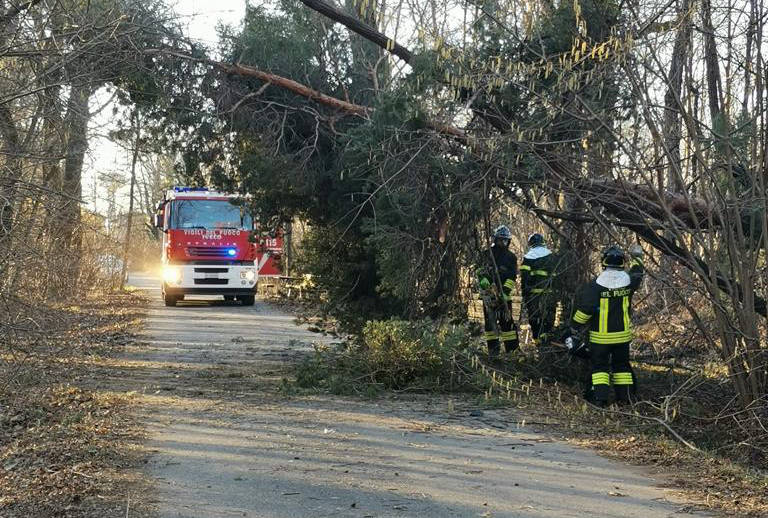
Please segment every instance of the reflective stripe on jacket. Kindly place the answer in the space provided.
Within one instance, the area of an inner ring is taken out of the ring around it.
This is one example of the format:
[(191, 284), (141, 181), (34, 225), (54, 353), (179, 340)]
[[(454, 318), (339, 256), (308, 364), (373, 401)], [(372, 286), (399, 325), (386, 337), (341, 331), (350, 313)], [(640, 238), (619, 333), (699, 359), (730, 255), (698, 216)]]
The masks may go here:
[(607, 270), (596, 279), (583, 287), (577, 300), (576, 309), (572, 317), (572, 323), (576, 326), (589, 325), (589, 342), (597, 344), (619, 344), (631, 341), (633, 336), (630, 316), (632, 296), (641, 283), (644, 273), (642, 262), (638, 259), (632, 259), (629, 275), (622, 270)]
[[(545, 253), (535, 254), (530, 252), (524, 256), (523, 261), (520, 267), (521, 281), (521, 288), (523, 297), (527, 298), (532, 295), (538, 295), (544, 293), (548, 293), (552, 291), (556, 262), (555, 256), (544, 247)], [(536, 251), (540, 248), (535, 248), (531, 251)]]
[[(496, 284), (497, 288), (503, 295), (505, 300), (509, 300), (514, 290), (517, 276), (517, 260), (516, 255), (505, 248), (493, 245), (489, 249), (484, 251), (482, 257), (483, 265), (481, 269), (478, 273), (479, 278), (487, 278), (492, 284)], [(499, 275), (497, 276), (494, 270), (494, 266)], [(494, 255), (492, 261), (490, 254)]]

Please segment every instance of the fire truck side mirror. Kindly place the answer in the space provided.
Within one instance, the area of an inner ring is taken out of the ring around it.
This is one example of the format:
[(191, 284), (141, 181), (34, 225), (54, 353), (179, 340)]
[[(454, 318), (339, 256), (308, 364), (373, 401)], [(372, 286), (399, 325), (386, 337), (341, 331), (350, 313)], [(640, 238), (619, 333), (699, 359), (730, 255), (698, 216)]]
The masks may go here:
[(165, 232), (164, 225), (164, 218), (165, 212), (164, 214), (165, 201), (159, 201), (155, 208), (155, 213), (153, 221), (154, 226), (164, 232)]

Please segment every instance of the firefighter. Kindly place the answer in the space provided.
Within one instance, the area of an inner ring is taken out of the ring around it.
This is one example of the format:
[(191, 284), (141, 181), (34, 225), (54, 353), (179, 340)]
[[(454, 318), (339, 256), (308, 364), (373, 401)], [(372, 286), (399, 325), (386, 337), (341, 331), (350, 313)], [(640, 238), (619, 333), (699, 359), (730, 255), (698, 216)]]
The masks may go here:
[(553, 287), (556, 263), (555, 255), (546, 247), (543, 235), (539, 233), (532, 233), (528, 239), (529, 250), (524, 256), (520, 269), (522, 294), (528, 316), (528, 320), (535, 343), (539, 343), (539, 339), (546, 340), (551, 332), (554, 325), (556, 306), (556, 301), (553, 291)]
[(635, 389), (634, 375), (629, 360), (629, 348), (632, 337), (630, 316), (632, 296), (642, 282), (644, 271), (642, 262), (643, 250), (639, 245), (633, 245), (630, 251), (631, 259), (629, 273), (625, 272), (625, 254), (619, 247), (614, 245), (605, 249), (602, 255), (603, 272), (594, 280), (583, 287), (577, 298), (576, 308), (571, 321), (572, 333), (580, 335), (580, 329), (588, 329), (588, 337), (591, 368), (591, 390), (588, 390), (589, 397), (596, 405), (605, 406), (609, 399), (612, 384), (617, 402), (628, 402)]
[(504, 345), (507, 354), (517, 349), (519, 345), (517, 327), (512, 317), (511, 295), (514, 289), (517, 275), (517, 260), (515, 254), (509, 251), (511, 232), (507, 226), (501, 225), (494, 232), (492, 246), (484, 252), (482, 259), (482, 266), (478, 272), (478, 283), (483, 299), (485, 337), (490, 357), (498, 357), (500, 350), (500, 340)]

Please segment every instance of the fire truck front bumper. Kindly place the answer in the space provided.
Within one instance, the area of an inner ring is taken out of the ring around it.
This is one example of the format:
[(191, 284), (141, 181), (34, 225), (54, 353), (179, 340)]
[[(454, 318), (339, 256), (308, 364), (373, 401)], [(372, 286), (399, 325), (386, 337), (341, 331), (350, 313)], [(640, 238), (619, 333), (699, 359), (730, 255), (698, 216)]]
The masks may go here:
[(210, 264), (202, 265), (198, 264), (192, 265), (169, 264), (163, 266), (163, 291), (167, 294), (175, 295), (188, 294), (235, 295), (255, 295), (258, 278), (256, 266), (252, 264), (241, 265), (225, 264), (218, 265)]

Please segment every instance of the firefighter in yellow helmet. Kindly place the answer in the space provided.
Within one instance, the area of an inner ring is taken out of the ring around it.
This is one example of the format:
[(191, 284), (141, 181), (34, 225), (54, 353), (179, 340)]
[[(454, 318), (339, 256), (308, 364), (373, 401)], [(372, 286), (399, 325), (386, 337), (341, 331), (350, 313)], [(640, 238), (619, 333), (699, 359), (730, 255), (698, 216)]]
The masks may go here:
[(484, 322), (484, 333), (490, 357), (497, 357), (500, 351), (500, 341), (504, 343), (506, 352), (511, 352), (518, 348), (519, 344), (517, 328), (512, 316), (511, 296), (514, 289), (517, 275), (517, 258), (509, 249), (511, 238), (511, 232), (507, 226), (501, 225), (494, 232), (492, 246), (483, 253), (481, 265), (477, 273), (477, 283), (483, 300)]
[(587, 328), (591, 366), (591, 387), (589, 399), (601, 406), (607, 404), (610, 396), (610, 388), (613, 384), (616, 402), (627, 402), (635, 390), (634, 375), (629, 360), (629, 349), (632, 338), (632, 329), (630, 317), (632, 296), (641, 284), (644, 274), (642, 261), (643, 251), (639, 245), (634, 245), (630, 250), (631, 259), (629, 272), (625, 271), (625, 253), (617, 246), (611, 246), (605, 249), (602, 255), (603, 272), (595, 279), (583, 287), (577, 298), (576, 310), (572, 316), (571, 325), (575, 334), (579, 334), (579, 328)]

